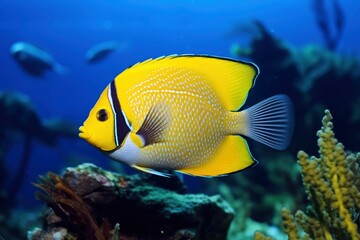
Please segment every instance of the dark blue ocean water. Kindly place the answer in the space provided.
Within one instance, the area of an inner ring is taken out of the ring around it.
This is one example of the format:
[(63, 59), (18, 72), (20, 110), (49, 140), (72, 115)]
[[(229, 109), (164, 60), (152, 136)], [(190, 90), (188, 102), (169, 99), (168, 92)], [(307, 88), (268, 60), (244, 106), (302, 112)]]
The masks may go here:
[[(153, 1), (125, 1), (121, 0), (93, 1), (0, 0), (0, 91), (12, 90), (21, 92), (29, 96), (38, 114), (43, 118), (59, 117), (71, 121), (80, 126), (105, 86), (118, 74), (128, 66), (151, 57), (173, 54), (189, 53), (194, 54), (207, 54), (231, 57), (230, 47), (234, 42), (247, 43), (246, 35), (229, 35), (235, 25), (260, 19), (272, 33), (289, 43), (299, 47), (308, 44), (324, 45), (322, 36), (315, 22), (310, 0), (300, 1), (270, 0), (266, 1), (260, 0), (164, 1), (157, 0)], [(48, 171), (58, 172), (69, 164), (63, 156), (69, 152), (90, 156), (95, 163), (107, 166), (107, 159), (95, 149), (80, 139), (62, 139), (57, 147), (51, 148), (37, 142), (34, 143), (29, 167), (26, 173), (25, 183), (19, 195), (19, 203), (26, 207), (34, 205), (33, 188), (30, 183), (36, 181), (39, 174), (44, 174)], [(26, 41), (47, 50), (57, 61), (67, 67), (70, 71), (68, 75), (59, 75), (51, 72), (45, 73), (45, 78), (41, 79), (27, 75), (17, 64), (9, 53), (10, 45), (17, 41)], [(342, 53), (360, 56), (360, 28), (358, 17), (360, 10), (360, 3), (353, 0), (339, 1), (346, 15), (345, 29), (338, 50)], [(117, 40), (128, 45), (123, 51), (114, 53), (99, 63), (90, 65), (85, 62), (84, 56), (86, 51), (95, 44), (106, 40)], [(16, 144), (7, 157), (6, 165), (12, 178), (17, 165), (22, 145)], [(253, 91), (262, 91), (260, 88)]]

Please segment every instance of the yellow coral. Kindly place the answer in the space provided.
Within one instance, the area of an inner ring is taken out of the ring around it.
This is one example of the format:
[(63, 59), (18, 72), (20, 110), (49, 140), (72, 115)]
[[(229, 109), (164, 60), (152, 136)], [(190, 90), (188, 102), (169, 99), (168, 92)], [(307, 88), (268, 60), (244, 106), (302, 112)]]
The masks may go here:
[(342, 144), (338, 142), (333, 131), (332, 117), (330, 111), (326, 110), (325, 115), (322, 121), (323, 126), (317, 133), (320, 158), (314, 157), (309, 157), (304, 151), (299, 151), (298, 156), (298, 163), (301, 167), (303, 182), (308, 198), (312, 203), (307, 210), (306, 214), (300, 211), (296, 213), (295, 218), (291, 216), (288, 210), (282, 212), (283, 220), (289, 239), (308, 239), (309, 235), (313, 239), (324, 239), (328, 240), (337, 239), (360, 239), (357, 225), (354, 221), (354, 212), (358, 213), (360, 206), (360, 170), (358, 162), (360, 159), (360, 154), (355, 155), (350, 153), (346, 153)]
[(260, 232), (258, 231), (256, 231), (254, 235), (254, 238), (252, 239), (257, 240), (273, 240), (273, 238), (266, 236)]
[(291, 214), (289, 210), (285, 208), (284, 207), (281, 211), (281, 213), (285, 230), (286, 234), (288, 235), (288, 239), (291, 240), (295, 240), (300, 239), (299, 232), (299, 230), (296, 223), (294, 218)]

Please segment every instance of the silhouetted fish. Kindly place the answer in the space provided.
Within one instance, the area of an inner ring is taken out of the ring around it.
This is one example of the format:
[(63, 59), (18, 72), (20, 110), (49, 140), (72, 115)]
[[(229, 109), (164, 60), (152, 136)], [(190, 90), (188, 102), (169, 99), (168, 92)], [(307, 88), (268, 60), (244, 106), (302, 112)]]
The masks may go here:
[(115, 51), (117, 51), (125, 49), (127, 44), (122, 42), (114, 41), (105, 41), (107, 42), (102, 42), (95, 45), (88, 50), (85, 57), (87, 62), (90, 63), (94, 63), (104, 59), (106, 57), (111, 53)]
[(43, 75), (45, 71), (50, 70), (55, 72), (59, 74), (65, 74), (69, 71), (65, 67), (55, 61), (55, 59), (48, 53), (40, 48), (28, 43), (24, 42), (16, 42), (11, 46), (10, 51), (11, 54), (17, 62), (28, 74), (39, 77)]

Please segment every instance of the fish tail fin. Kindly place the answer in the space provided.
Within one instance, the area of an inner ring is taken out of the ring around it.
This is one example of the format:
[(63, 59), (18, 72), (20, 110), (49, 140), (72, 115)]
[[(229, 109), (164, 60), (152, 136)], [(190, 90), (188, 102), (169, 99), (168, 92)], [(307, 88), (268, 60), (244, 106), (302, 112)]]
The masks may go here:
[(241, 125), (242, 126), (241, 133), (242, 134), (250, 138), (277, 150), (282, 150), (286, 149), (290, 142), (292, 137), (294, 124), (294, 115), (292, 102), (287, 95), (279, 94), (266, 99), (239, 113)]

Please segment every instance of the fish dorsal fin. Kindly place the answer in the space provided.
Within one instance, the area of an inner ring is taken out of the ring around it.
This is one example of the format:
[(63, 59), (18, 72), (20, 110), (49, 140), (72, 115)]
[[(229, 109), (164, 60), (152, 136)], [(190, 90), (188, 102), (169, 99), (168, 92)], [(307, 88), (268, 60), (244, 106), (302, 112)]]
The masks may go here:
[(234, 135), (226, 136), (214, 155), (210, 160), (203, 164), (199, 166), (191, 168), (182, 169), (178, 170), (179, 172), (195, 176), (212, 177), (222, 176), (242, 170), (251, 166), (255, 165), (257, 162), (252, 156), (249, 150), (246, 140), (240, 136)]
[(152, 144), (157, 143), (164, 141), (164, 133), (168, 127), (171, 120), (171, 117), (169, 109), (166, 104), (156, 104), (151, 107), (146, 116), (141, 126), (136, 134), (140, 136), (143, 140), (145, 146)]
[(172, 56), (161, 57), (154, 59), (149, 59), (143, 62), (138, 63), (127, 69), (116, 78), (136, 81), (140, 78), (133, 78), (133, 74), (139, 75), (139, 73), (145, 74), (151, 71), (157, 70), (169, 67), (174, 67), (182, 69), (189, 72), (194, 75), (194, 81), (198, 81), (196, 75), (205, 78), (210, 85), (217, 94), (222, 102), (225, 108), (232, 111), (238, 110), (244, 103), (250, 89), (255, 83), (256, 78), (259, 73), (259, 69), (255, 64), (248, 62), (240, 61), (232, 59), (205, 55), (170, 55)]

